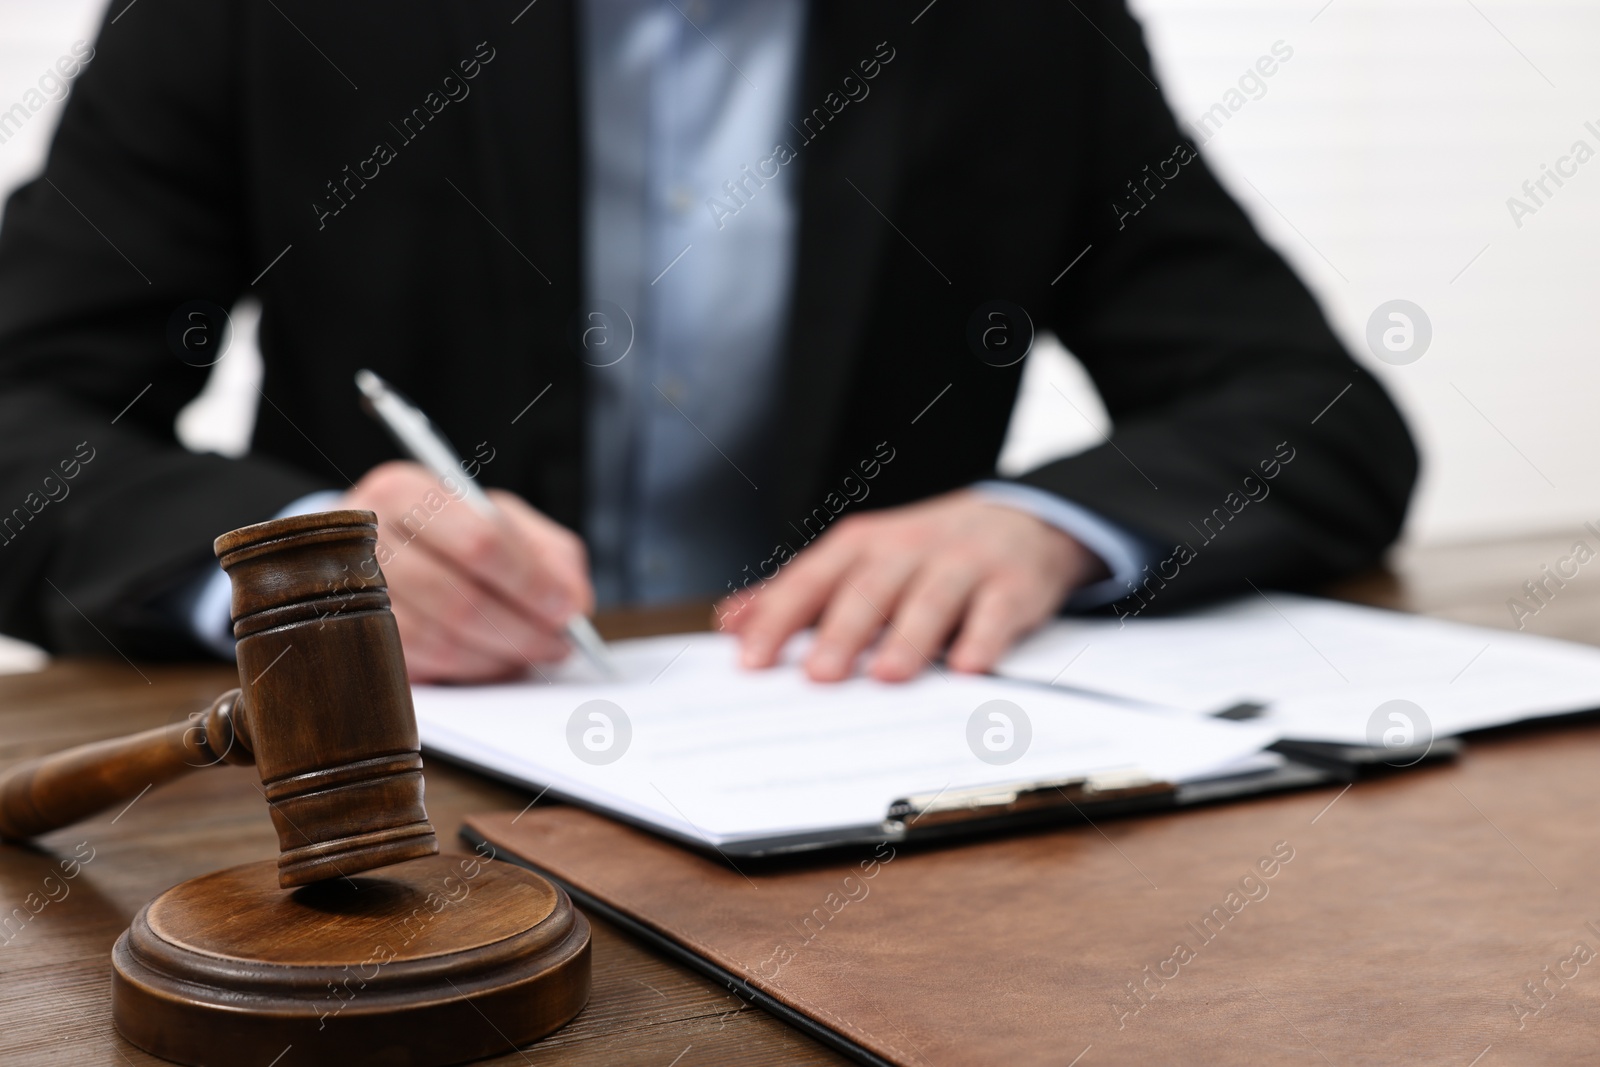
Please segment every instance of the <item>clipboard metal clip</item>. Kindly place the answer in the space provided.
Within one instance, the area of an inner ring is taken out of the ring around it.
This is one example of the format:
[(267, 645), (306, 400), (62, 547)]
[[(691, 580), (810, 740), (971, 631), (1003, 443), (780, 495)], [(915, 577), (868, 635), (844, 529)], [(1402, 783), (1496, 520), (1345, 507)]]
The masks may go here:
[(1072, 777), (1005, 784), (993, 784), (907, 796), (890, 804), (884, 822), (885, 832), (902, 837), (919, 830), (959, 823), (993, 820), (1061, 809), (1071, 809), (1148, 796), (1176, 793), (1176, 785), (1153, 778), (1137, 767), (1122, 767)]

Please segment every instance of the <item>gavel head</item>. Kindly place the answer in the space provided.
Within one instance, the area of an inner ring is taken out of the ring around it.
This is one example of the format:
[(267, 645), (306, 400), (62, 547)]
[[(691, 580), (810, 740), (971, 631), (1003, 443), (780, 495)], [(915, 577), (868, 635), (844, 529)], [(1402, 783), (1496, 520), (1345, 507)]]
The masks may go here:
[(372, 512), (347, 510), (284, 518), (239, 529), (215, 539), (215, 552), (232, 583), (232, 613), (242, 696), (231, 726), (253, 754), (280, 843), (279, 882), (286, 889), (437, 853), (437, 839), (425, 811), (418, 735), (401, 647), (384, 579), (375, 559), (377, 520)]

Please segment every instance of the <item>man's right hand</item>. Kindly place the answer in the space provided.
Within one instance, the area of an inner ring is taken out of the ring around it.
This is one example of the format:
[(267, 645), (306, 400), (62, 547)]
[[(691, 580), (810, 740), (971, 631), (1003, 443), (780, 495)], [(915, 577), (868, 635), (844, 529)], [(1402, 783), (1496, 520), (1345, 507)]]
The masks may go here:
[(514, 493), (488, 490), (502, 516), (488, 518), (445, 490), (423, 466), (408, 462), (389, 462), (374, 468), (343, 496), (342, 507), (374, 511), (380, 520), (378, 560), (386, 578), (411, 680), (418, 682), (482, 682), (508, 679), (527, 671), (531, 664), (560, 661), (569, 651), (562, 629), (571, 614), (592, 612), (594, 600), (583, 543), (574, 533), (539, 513)]

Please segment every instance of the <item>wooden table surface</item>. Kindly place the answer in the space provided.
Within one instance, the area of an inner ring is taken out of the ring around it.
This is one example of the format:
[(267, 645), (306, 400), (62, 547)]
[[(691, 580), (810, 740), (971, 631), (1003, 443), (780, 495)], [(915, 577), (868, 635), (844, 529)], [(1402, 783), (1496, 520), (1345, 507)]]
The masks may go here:
[[(162, 1064), (121, 1039), (112, 1028), (109, 1007), (109, 948), (143, 903), (172, 884), (225, 866), (273, 856), (277, 845), (252, 769), (223, 766), (144, 794), (128, 807), (50, 835), (31, 848), (0, 845), (0, 921), (11, 915), (11, 927), (0, 926), (0, 1064)], [(631, 1064), (688, 1067), (698, 1064), (835, 1064), (847, 1061), (694, 974), (645, 950), (604, 922), (593, 919), (594, 987), (590, 1004), (571, 1025), (546, 1040), (489, 1062), (500, 1064)], [(130, 733), (187, 716), (237, 681), (232, 667), (134, 664), (113, 657), (56, 661), (41, 672), (0, 677), (0, 766), (83, 742)], [(1396, 552), (1392, 570), (1347, 582), (1333, 592), (1352, 599), (1504, 628), (1518, 621), (1506, 604), (1585, 533), (1574, 531), (1503, 542)], [(427, 806), (446, 850), (462, 850), (455, 833), (467, 813), (522, 808), (532, 797), (434, 760), (427, 770)], [(1527, 631), (1600, 643), (1600, 582), (1581, 572), (1524, 623)], [(707, 615), (701, 610), (609, 619), (609, 635), (702, 627)], [(47, 880), (62, 858), (92, 856), (72, 881)], [(279, 1050), (241, 1049), (237, 1063), (265, 1066)], [(35, 914), (20, 908), (30, 893), (50, 900)]]

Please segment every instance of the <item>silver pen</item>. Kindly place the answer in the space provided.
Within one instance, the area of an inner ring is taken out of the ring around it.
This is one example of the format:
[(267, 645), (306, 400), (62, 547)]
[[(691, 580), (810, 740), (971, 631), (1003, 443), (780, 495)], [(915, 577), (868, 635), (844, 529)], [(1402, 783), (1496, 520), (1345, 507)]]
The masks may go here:
[[(424, 413), (407, 401), (374, 372), (363, 368), (355, 376), (356, 385), (369, 403), (371, 412), (385, 425), (401, 447), (449, 488), (452, 483), (461, 485), (464, 500), (480, 514), (497, 521), (503, 521), (503, 515), (474, 479), (466, 475), (459, 458)], [(617, 678), (619, 674), (608, 648), (587, 617), (575, 613), (565, 623), (565, 633), (572, 644), (608, 677)]]

